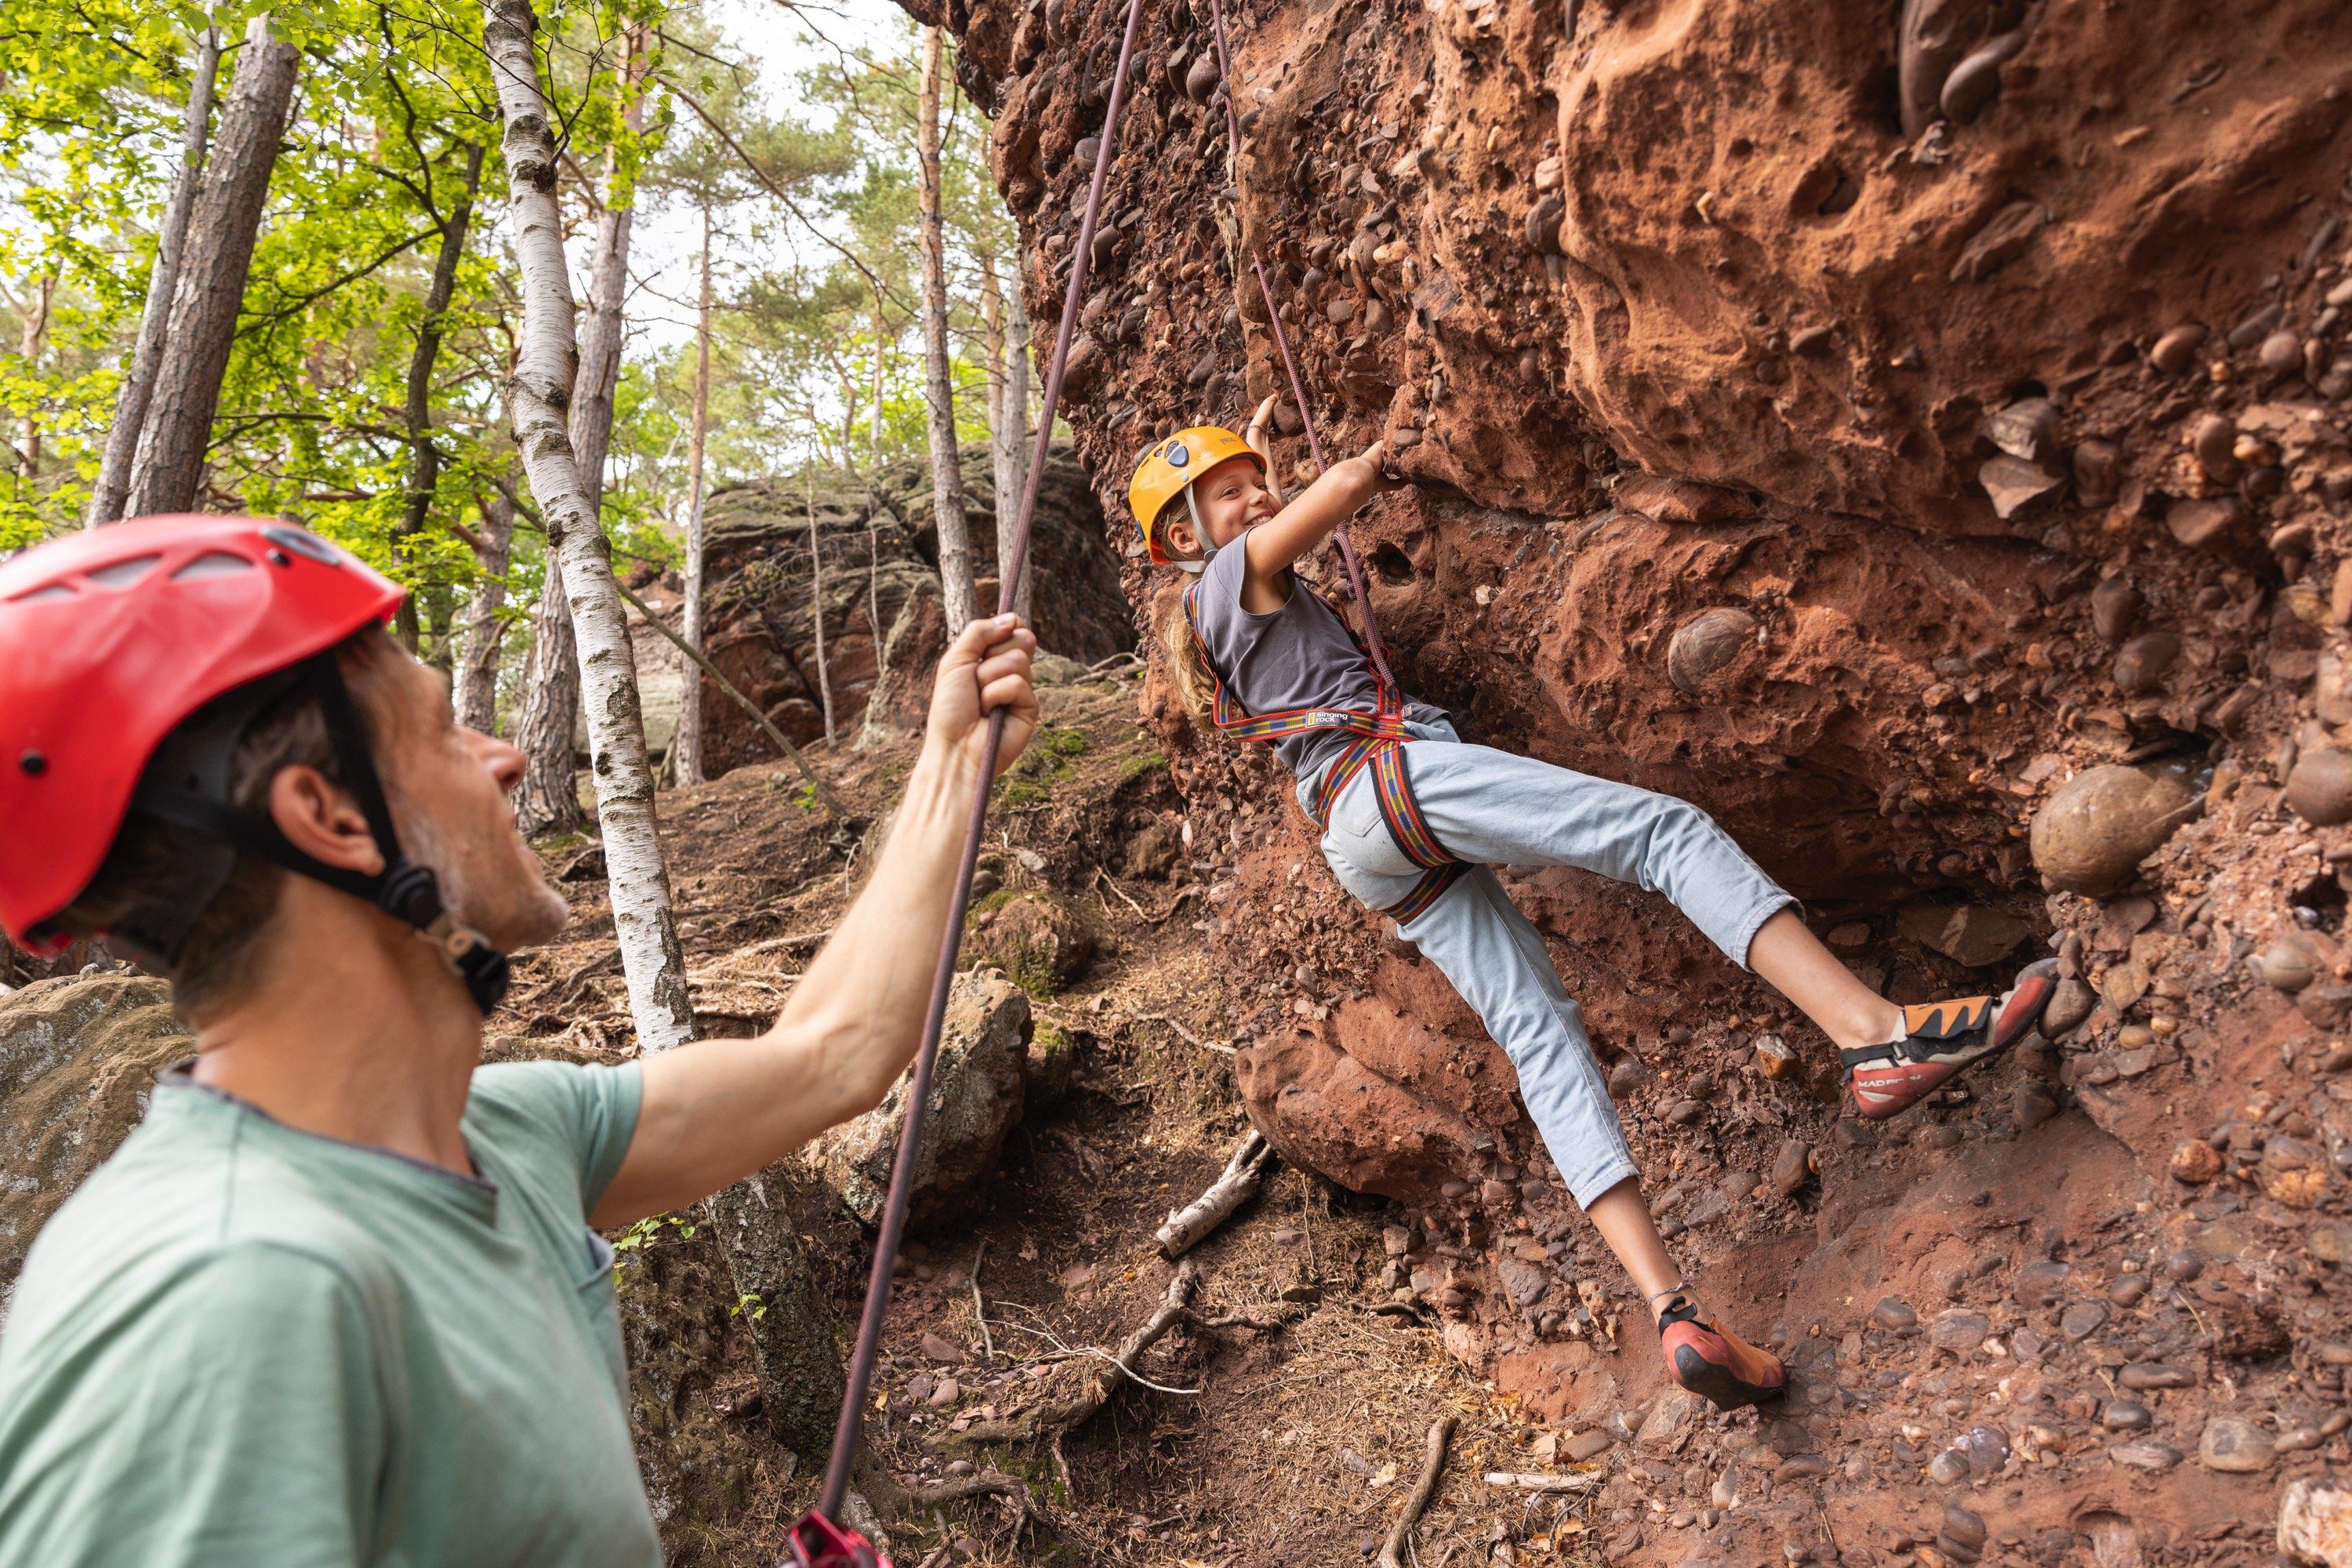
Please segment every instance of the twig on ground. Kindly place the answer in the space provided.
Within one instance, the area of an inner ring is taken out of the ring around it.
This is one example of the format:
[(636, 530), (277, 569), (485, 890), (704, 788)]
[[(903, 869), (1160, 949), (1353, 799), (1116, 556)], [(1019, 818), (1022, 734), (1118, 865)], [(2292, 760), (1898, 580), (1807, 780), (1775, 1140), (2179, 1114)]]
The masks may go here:
[(976, 1322), (981, 1335), (984, 1358), (992, 1361), (994, 1354), (992, 1341), (985, 1314), (984, 1302), (980, 1285), (981, 1269), (988, 1246), (988, 1238), (983, 1237), (976, 1253), (970, 1277), (970, 1282)]
[(1098, 673), (1126, 663), (1141, 664), (1140, 658), (1132, 651), (1123, 650), (1087, 666), (1087, 673)]
[(1507, 1472), (1488, 1472), (1483, 1478), (1486, 1485), (1499, 1489), (1540, 1493), (1581, 1493), (1595, 1489), (1606, 1479), (1605, 1472), (1594, 1472), (1552, 1475)]
[(1413, 1491), (1407, 1497), (1401, 1514), (1377, 1559), (1377, 1568), (1404, 1568), (1414, 1529), (1434, 1495), (1445, 1460), (1448, 1444), (1456, 1424), (1455, 1416), (1446, 1414), (1433, 1423), (1427, 1433), (1424, 1465)]
[(1214, 1051), (1228, 1055), (1235, 1055), (1235, 1048), (1231, 1046), (1204, 1041), (1181, 1022), (1166, 1014), (1132, 1014), (1128, 1021), (1133, 1023), (1155, 1023), (1166, 1026), (1195, 1048)]
[(1045, 1439), (1058, 1449), (1060, 1437), (1097, 1413), (1124, 1382), (1130, 1380), (1162, 1392), (1186, 1394), (1199, 1391), (1171, 1389), (1147, 1379), (1134, 1370), (1137, 1359), (1187, 1316), (1190, 1300), (1201, 1279), (1197, 1267), (1188, 1259), (1178, 1268), (1160, 1303), (1149, 1319), (1111, 1352), (1086, 1347), (1077, 1353), (1107, 1363), (1103, 1369), (1076, 1374), (1057, 1373), (1062, 1386), (1009, 1418), (975, 1424), (959, 1436), (971, 1445)]
[(1263, 1134), (1253, 1127), (1234, 1151), (1222, 1174), (1192, 1204), (1171, 1213), (1155, 1233), (1155, 1239), (1163, 1256), (1173, 1259), (1206, 1237), (1253, 1194), (1262, 1183), (1274, 1155)]
[(1189, 887), (1181, 889), (1176, 893), (1168, 909), (1159, 915), (1147, 918), (1145, 923), (1154, 925), (1163, 923), (1176, 913), (1185, 901), (1198, 895), (1199, 889)]
[(1139, 919), (1149, 921), (1150, 917), (1139, 903), (1118, 886), (1098, 862), (1093, 865), (1096, 877), (1119, 897), (1135, 913)]

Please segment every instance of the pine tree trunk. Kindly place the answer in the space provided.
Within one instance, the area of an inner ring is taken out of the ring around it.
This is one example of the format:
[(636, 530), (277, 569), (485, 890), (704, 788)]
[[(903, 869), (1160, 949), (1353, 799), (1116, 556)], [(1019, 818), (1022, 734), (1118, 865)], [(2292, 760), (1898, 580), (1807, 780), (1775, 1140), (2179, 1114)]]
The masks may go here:
[(285, 130), (299, 57), (293, 46), (270, 40), (266, 13), (250, 23), (221, 120), (217, 142), (194, 204), (148, 412), (131, 468), (125, 512), (133, 516), (191, 510), (194, 507), (274, 162)]
[(887, 340), (883, 303), (877, 292), (873, 313), (874, 348), (872, 370), (873, 415), (869, 431), (869, 463), (878, 479), (883, 459), (884, 424), (883, 420)]
[(935, 523), (946, 622), (951, 637), (975, 615), (972, 556), (961, 479), (950, 368), (942, 216), (940, 131), (943, 53), (942, 29), (928, 26), (924, 30), (919, 121), (919, 201), (922, 266), (922, 313), (927, 358), (927, 405)]
[[(394, 549), (404, 554), (411, 541), (425, 529), (440, 475), (440, 453), (433, 439), (431, 398), (432, 378), (446, 331), (446, 317), (467, 239), (485, 153), (478, 142), (467, 147), (465, 176), (458, 198), (441, 229), (440, 243), (408, 372), (404, 405), (405, 429), (412, 457), (403, 518), (394, 533)], [(412, 594), (397, 611), (396, 632), (412, 653), (420, 652), (417, 596)]]
[[(705, 584), (705, 532), (703, 518), (710, 360), (709, 349), (712, 282), (710, 260), (711, 213), (707, 199), (702, 207), (702, 239), (696, 345), (696, 366), (688, 454), (689, 484), (685, 545), (685, 588), (681, 634), (690, 646), (703, 652), (703, 599)], [(681, 701), (673, 754), (676, 783), (684, 787), (703, 783), (701, 675), (689, 664), (682, 672)]]
[(123, 515), (131, 469), (150, 406), (197, 187), (205, 161), (220, 47), (218, 29), (207, 26), (198, 44), (191, 72), (191, 94), (184, 114), (182, 154), (158, 226), (156, 257), (151, 271), (139, 333), (125, 366), (100, 466), (83, 521), (91, 528), (117, 521)]
[[(59, 276), (54, 268), (34, 280), (21, 312), (20, 355), (27, 376), (37, 376)], [(43, 443), (40, 401), (29, 401), (23, 415), (19, 448), (19, 474), (28, 487), (39, 477)]]
[(825, 645), (824, 575), (814, 491), (814, 455), (805, 470), (808, 524), (812, 556), (812, 609), (814, 640), (814, 654), (821, 698), (824, 737), (828, 744), (836, 739), (834, 702)]
[(498, 615), (505, 601), (516, 508), (502, 495), (494, 494), (482, 500), (478, 533), (482, 547), (478, 558), (478, 575), (463, 622), (462, 651), (453, 685), (453, 701), (458, 724), (484, 734), (496, 733), (497, 691), (502, 638)]
[[(528, 773), (518, 793), (518, 821), (527, 833), (575, 830), (584, 826), (573, 766), (573, 745), (582, 702), (579, 653), (565, 573), (550, 571), (543, 584), (530, 683), (515, 742), (528, 757)], [(614, 205), (608, 184), (607, 201), (598, 215), (591, 264), (588, 310), (580, 328), (568, 436), (601, 532), (601, 502), (622, 342), (633, 208)], [(643, 128), (641, 32), (634, 27), (625, 35), (623, 120), (633, 132)]]
[[(1032, 433), (1028, 430), (1028, 396), (1030, 378), (1030, 328), (1024, 303), (1021, 276), (1017, 264), (1006, 295), (1004, 371), (1000, 405), (992, 423), (992, 459), (995, 496), (996, 553), (1000, 573), (1007, 569), (1031, 458)], [(1024, 573), (1013, 608), (1025, 621), (1031, 615), (1034, 572)]]
[(528, 0), (487, 0), (484, 37), (502, 112), (515, 250), (521, 268), (523, 318), (509, 397), (517, 445), (571, 604), (588, 719), (598, 808), (615, 931), (641, 1049), (659, 1051), (693, 1038), (693, 1018), (658, 832), (632, 650), (597, 508), (563, 416), (581, 361), (573, 329), (573, 302), (555, 194), (556, 156), (532, 45), (534, 20)]

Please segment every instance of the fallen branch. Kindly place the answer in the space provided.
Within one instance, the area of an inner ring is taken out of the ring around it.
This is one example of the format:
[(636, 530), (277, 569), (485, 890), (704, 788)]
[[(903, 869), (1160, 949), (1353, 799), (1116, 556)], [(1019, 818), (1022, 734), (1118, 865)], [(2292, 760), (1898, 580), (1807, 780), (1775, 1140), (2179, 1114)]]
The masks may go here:
[(748, 696), (736, 688), (701, 651), (673, 629), (616, 577), (615, 585), (622, 598), (716, 684), (723, 693), (752, 718), (784, 756), (793, 763), (824, 811), (840, 826), (846, 827), (853, 819), (850, 813), (807, 763), (802, 752)]
[(1165, 1014), (1132, 1014), (1128, 1021), (1133, 1023), (1153, 1023), (1166, 1026), (1195, 1048), (1215, 1051), (1229, 1055), (1235, 1054), (1235, 1048), (1230, 1046), (1203, 1041), (1179, 1020)]
[(988, 1239), (984, 1237), (975, 1256), (970, 1277), (970, 1283), (976, 1321), (981, 1336), (984, 1361), (992, 1361), (994, 1356), (992, 1341), (985, 1313), (984, 1301), (979, 1282), (981, 1270), (988, 1245)]
[(1506, 1472), (1488, 1472), (1483, 1478), (1486, 1485), (1500, 1489), (1538, 1493), (1580, 1493), (1591, 1490), (1602, 1484), (1606, 1478), (1602, 1471), (1554, 1475)]
[(1112, 879), (1103, 867), (1097, 863), (1094, 868), (1097, 878), (1125, 901), (1139, 919), (1150, 921), (1150, 916), (1140, 904)]
[(1234, 1151), (1222, 1174), (1192, 1204), (1171, 1213), (1155, 1234), (1155, 1239), (1163, 1256), (1173, 1259), (1206, 1237), (1257, 1190), (1274, 1156), (1262, 1132), (1253, 1128)]
[(1448, 1444), (1456, 1424), (1455, 1417), (1447, 1414), (1433, 1423), (1427, 1435), (1424, 1464), (1417, 1484), (1406, 1500), (1402, 1512), (1377, 1559), (1376, 1568), (1405, 1568), (1413, 1530), (1434, 1496), (1446, 1457)]
[(976, 1444), (1046, 1441), (1058, 1445), (1060, 1438), (1098, 1412), (1125, 1382), (1131, 1380), (1159, 1389), (1134, 1370), (1136, 1360), (1176, 1324), (1187, 1318), (1190, 1300), (1201, 1279), (1197, 1267), (1189, 1260), (1180, 1265), (1162, 1300), (1150, 1317), (1112, 1352), (1086, 1348), (1071, 1362), (1062, 1363), (1045, 1380), (1046, 1386), (1036, 1402), (1006, 1419), (977, 1423), (957, 1435), (962, 1442)]

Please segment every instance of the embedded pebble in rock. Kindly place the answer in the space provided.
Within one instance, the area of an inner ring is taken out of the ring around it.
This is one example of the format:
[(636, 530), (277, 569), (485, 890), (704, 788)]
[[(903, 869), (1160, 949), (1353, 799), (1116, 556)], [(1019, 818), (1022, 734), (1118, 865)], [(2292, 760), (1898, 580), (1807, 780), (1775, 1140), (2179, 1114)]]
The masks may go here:
[(2042, 1124), (2061, 1113), (2063, 1106), (2055, 1090), (2041, 1080), (2029, 1079), (2020, 1083), (2011, 1095), (2012, 1112), (2021, 1128), (2029, 1129)]
[(2144, 1405), (2132, 1400), (2117, 1399), (2108, 1401), (2102, 1409), (2101, 1417), (2103, 1426), (2111, 1430), (2123, 1431), (2143, 1431), (2152, 1425), (2153, 1414)]
[(2192, 1385), (2196, 1379), (2183, 1369), (2159, 1363), (2137, 1363), (2126, 1364), (2116, 1377), (2122, 1388), (2135, 1392), (2145, 1392), (2182, 1388)]
[(2116, 498), (2116, 468), (2121, 456), (2119, 447), (2111, 441), (2090, 439), (2078, 443), (2070, 458), (2078, 500), (2086, 507), (2105, 506)]
[(1946, 79), (1939, 94), (1939, 106), (1953, 121), (1964, 124), (1973, 121), (2000, 91), (2000, 68), (2021, 47), (2025, 38), (2023, 31), (2012, 31), (1997, 36), (1960, 61)]
[(2285, 796), (2288, 804), (2303, 820), (2320, 826), (2332, 826), (2352, 820), (2352, 754), (2330, 747), (2303, 752), (2287, 777)]
[(2133, 875), (2141, 860), (2159, 847), (2186, 818), (2199, 798), (2175, 774), (2155, 768), (2107, 764), (2089, 769), (2068, 781), (2033, 816), (2029, 839), (2033, 861), (2048, 883), (2061, 890), (2099, 896), (2113, 891)]
[(2224, 1163), (2220, 1153), (2202, 1140), (2184, 1140), (2176, 1148), (2168, 1163), (2169, 1173), (2176, 1181), (2190, 1184), (2203, 1184), (2213, 1181), (2222, 1173)]
[(2199, 1443), (2199, 1458), (2208, 1468), (2223, 1473), (2244, 1474), (2258, 1473), (2270, 1468), (2275, 1454), (2271, 1437), (2250, 1421), (2232, 1416), (2216, 1416), (2208, 1421)]
[(2126, 1307), (2135, 1305), (2146, 1296), (2148, 1287), (2146, 1276), (2137, 1273), (2120, 1275), (2109, 1285), (2106, 1294), (2109, 1301), (2116, 1306)]
[(2189, 429), (2187, 438), (2200, 468), (2217, 483), (2226, 484), (2236, 480), (2241, 468), (2233, 450), (2240, 432), (2236, 424), (2224, 415), (2209, 413), (2200, 417)]
[(1986, 417), (1986, 434), (1995, 446), (2009, 456), (2031, 461), (2043, 458), (2054, 447), (2060, 418), (2056, 406), (2047, 398), (2026, 398), (2007, 405)]
[(2242, 521), (2245, 515), (2243, 504), (2233, 495), (2212, 499), (2176, 500), (2167, 509), (2164, 520), (2168, 529), (2180, 544), (2194, 548), (2211, 542)]
[(2080, 1026), (2096, 1007), (2097, 994), (2083, 980), (2069, 978), (2059, 981), (2039, 1026), (2045, 1037), (2052, 1039), (2063, 1038)]
[(2136, 626), (2143, 607), (2141, 595), (2130, 579), (2121, 576), (2111, 576), (2102, 580), (2092, 591), (2091, 606), (2094, 627), (2103, 640), (2116, 644), (2127, 637)]
[(1964, 1356), (1978, 1349), (1990, 1333), (1990, 1322), (1984, 1315), (1961, 1309), (1949, 1309), (1937, 1314), (1930, 1326), (1929, 1341), (1936, 1348)]
[(2057, 1300), (2072, 1270), (2065, 1263), (2054, 1261), (2043, 1261), (2027, 1265), (2017, 1273), (2012, 1293), (2016, 1301), (2028, 1306), (2045, 1305)]
[(2189, 1282), (2200, 1277), (2204, 1270), (2204, 1259), (2199, 1252), (2185, 1248), (2168, 1254), (2163, 1270), (2168, 1278), (2177, 1282)]
[(2062, 1314), (2060, 1322), (2061, 1331), (2068, 1341), (2079, 1342), (2104, 1325), (2109, 1316), (2107, 1308), (2096, 1302), (2080, 1302), (2067, 1308)]
[(1605, 1429), (1592, 1428), (1574, 1435), (1562, 1445), (1559, 1453), (1564, 1460), (1573, 1463), (1584, 1462), (1598, 1457), (1614, 1444), (1615, 1437)]
[(1753, 640), (1757, 626), (1756, 619), (1745, 611), (1729, 607), (1717, 607), (1701, 612), (1683, 624), (1672, 638), (1667, 654), (1667, 672), (1674, 686), (1687, 694), (1698, 694), (1707, 678), (1732, 662)]
[(1916, 1327), (1918, 1321), (1916, 1311), (1906, 1302), (1895, 1296), (1880, 1299), (1871, 1312), (1872, 1321), (1882, 1328), (1899, 1331)]
[(1967, 1478), (1970, 1472), (1970, 1465), (1967, 1457), (1955, 1448), (1948, 1448), (1935, 1457), (1928, 1468), (1928, 1475), (1938, 1484), (1952, 1485)]
[(2179, 1450), (2164, 1442), (2151, 1439), (2123, 1445), (2109, 1450), (2109, 1456), (2116, 1464), (2152, 1473), (2163, 1473), (2176, 1467), (2184, 1457)]
[(2291, 938), (2282, 938), (2272, 942), (2256, 954), (2252, 962), (2256, 973), (2264, 983), (2276, 990), (2292, 994), (2302, 991), (2312, 984), (2317, 973), (2315, 956), (2306, 944)]
[(2280, 1553), (2296, 1563), (2316, 1564), (2324, 1568), (2352, 1568), (2352, 1490), (2335, 1477), (2305, 1477), (2292, 1481), (2281, 1495), (2274, 1542)]
[(2258, 1174), (2263, 1192), (2275, 1202), (2293, 1209), (2308, 1209), (2316, 1205), (2326, 1194), (2329, 1180), (2329, 1164), (2326, 1153), (2310, 1142), (2281, 1134), (2267, 1141)]
[(1991, 1426), (1979, 1426), (1970, 1429), (1954, 1447), (1963, 1457), (1972, 1475), (1981, 1477), (1997, 1473), (2008, 1461), (2012, 1450), (2005, 1435)]
[(1802, 1142), (1792, 1140), (1785, 1142), (1774, 1163), (1771, 1178), (1773, 1188), (1782, 1198), (1793, 1196), (1818, 1169), (1818, 1163), (1811, 1148)]
[(2151, 364), (2165, 374), (2175, 374), (2188, 368), (2193, 361), (2197, 351), (2210, 333), (2205, 325), (2192, 322), (2175, 327), (2161, 334), (2151, 348), (2148, 357)]
[(1991, 500), (1996, 516), (2006, 521), (2047, 497), (2063, 484), (2059, 476), (2035, 463), (2004, 454), (1986, 461), (1978, 470), (1978, 480)]
[(1984, 1546), (1988, 1533), (1986, 1524), (1981, 1516), (1956, 1502), (1948, 1502), (1945, 1509), (1940, 1532), (1950, 1541), (1969, 1551), (1979, 1551)]
[(2171, 633), (2158, 631), (2133, 637), (2122, 647), (2114, 664), (2113, 677), (2116, 686), (2127, 695), (2143, 695), (2158, 690), (2180, 650), (2180, 640)]
[(2257, 349), (2257, 357), (2263, 369), (2276, 375), (2294, 374), (2303, 369), (2304, 358), (2302, 342), (2291, 331), (2280, 331), (2265, 337)]
[(1897, 912), (1897, 929), (1903, 934), (1969, 967), (1980, 967), (2000, 961), (2033, 932), (2029, 923), (1995, 910), (1969, 904), (1916, 904), (1905, 907)]
[(1627, 1057), (1618, 1061), (1610, 1068), (1607, 1079), (1607, 1087), (1612, 1097), (1622, 1099), (1640, 1086), (1647, 1076), (1642, 1061)]

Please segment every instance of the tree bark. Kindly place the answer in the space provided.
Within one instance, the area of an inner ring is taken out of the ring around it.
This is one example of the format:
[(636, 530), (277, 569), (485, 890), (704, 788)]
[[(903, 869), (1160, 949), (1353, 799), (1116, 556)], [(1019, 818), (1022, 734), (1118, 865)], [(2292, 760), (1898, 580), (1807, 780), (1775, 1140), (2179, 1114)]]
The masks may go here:
[(194, 205), (149, 406), (131, 465), (125, 511), (131, 516), (187, 511), (194, 503), (271, 174), (287, 121), (299, 57), (293, 46), (270, 39), (266, 13), (249, 24), (216, 140)]
[[(58, 272), (53, 268), (33, 280), (21, 310), (20, 353), (27, 375), (37, 375), (58, 281)], [(28, 486), (38, 477), (43, 444), (39, 402), (29, 402), (23, 416), (19, 450), (19, 473)]]
[(875, 301), (873, 323), (874, 345), (872, 370), (873, 411), (869, 432), (869, 464), (878, 476), (883, 459), (883, 421), (887, 339), (883, 301), (877, 291)]
[(927, 405), (935, 523), (945, 615), (950, 638), (976, 614), (971, 550), (963, 504), (950, 370), (941, 194), (940, 129), (944, 36), (939, 26), (925, 27), (919, 107), (919, 199), (922, 269), (922, 313), (927, 358)]
[[(710, 251), (712, 226), (709, 200), (702, 205), (702, 239), (696, 345), (697, 355), (688, 454), (689, 484), (685, 545), (685, 588), (681, 631), (688, 646), (701, 650), (705, 563), (704, 499), (710, 361), (709, 348), (712, 287)], [(698, 671), (689, 667), (683, 674), (679, 716), (673, 753), (676, 782), (682, 787), (703, 783), (701, 679)]]
[(631, 646), (595, 501), (562, 416), (581, 364), (556, 196), (556, 155), (532, 44), (535, 21), (528, 0), (486, 0), (485, 41), (502, 111), (514, 247), (521, 270), (523, 317), (509, 399), (519, 451), (572, 606), (615, 932), (641, 1049), (655, 1052), (692, 1039), (694, 1023), (660, 841)]
[(139, 332), (128, 360), (84, 521), (87, 528), (119, 521), (127, 499), (131, 469), (152, 399), (197, 187), (205, 160), (220, 48), (218, 29), (208, 26), (198, 44), (193, 65), (190, 97), (184, 114), (182, 155), (159, 223), (155, 260), (152, 268)]
[(481, 501), (478, 534), (482, 547), (478, 555), (478, 574), (463, 622), (462, 653), (453, 685), (453, 701), (458, 724), (484, 734), (496, 733), (497, 689), (502, 637), (498, 614), (506, 598), (515, 508), (503, 495), (494, 494)]
[[(528, 759), (527, 773), (517, 795), (518, 822), (527, 833), (575, 830), (584, 826), (573, 769), (573, 744), (582, 700), (580, 658), (566, 574), (551, 570), (544, 580), (529, 686), (515, 741)], [(598, 215), (591, 267), (588, 311), (580, 328), (569, 417), (569, 438), (600, 534), (604, 470), (618, 376), (633, 209), (616, 203), (608, 182), (607, 197)], [(630, 29), (623, 62), (624, 121), (631, 132), (642, 130), (642, 33)]]
[(815, 464), (813, 453), (805, 473), (806, 500), (813, 569), (812, 612), (814, 639), (814, 653), (822, 705), (824, 738), (829, 744), (836, 739), (835, 709), (826, 654), (823, 565), (814, 486)]
[[(1024, 302), (1021, 275), (1017, 263), (1004, 294), (1004, 340), (1000, 393), (991, 423), (992, 463), (995, 498), (996, 556), (1001, 573), (1010, 556), (1030, 461), (1031, 433), (1028, 428), (1028, 396), (1030, 374), (1030, 327)], [(1014, 608), (1025, 620), (1031, 616), (1034, 574), (1024, 574)]]
[[(412, 461), (404, 513), (394, 541), (394, 549), (401, 553), (425, 525), (440, 474), (440, 453), (433, 438), (431, 398), (432, 378), (445, 335), (446, 320), (467, 243), (485, 153), (479, 142), (467, 145), (464, 181), (457, 202), (441, 224), (440, 243), (408, 372), (404, 413)], [(416, 595), (405, 598), (395, 618), (398, 636), (413, 654), (421, 651)]]

